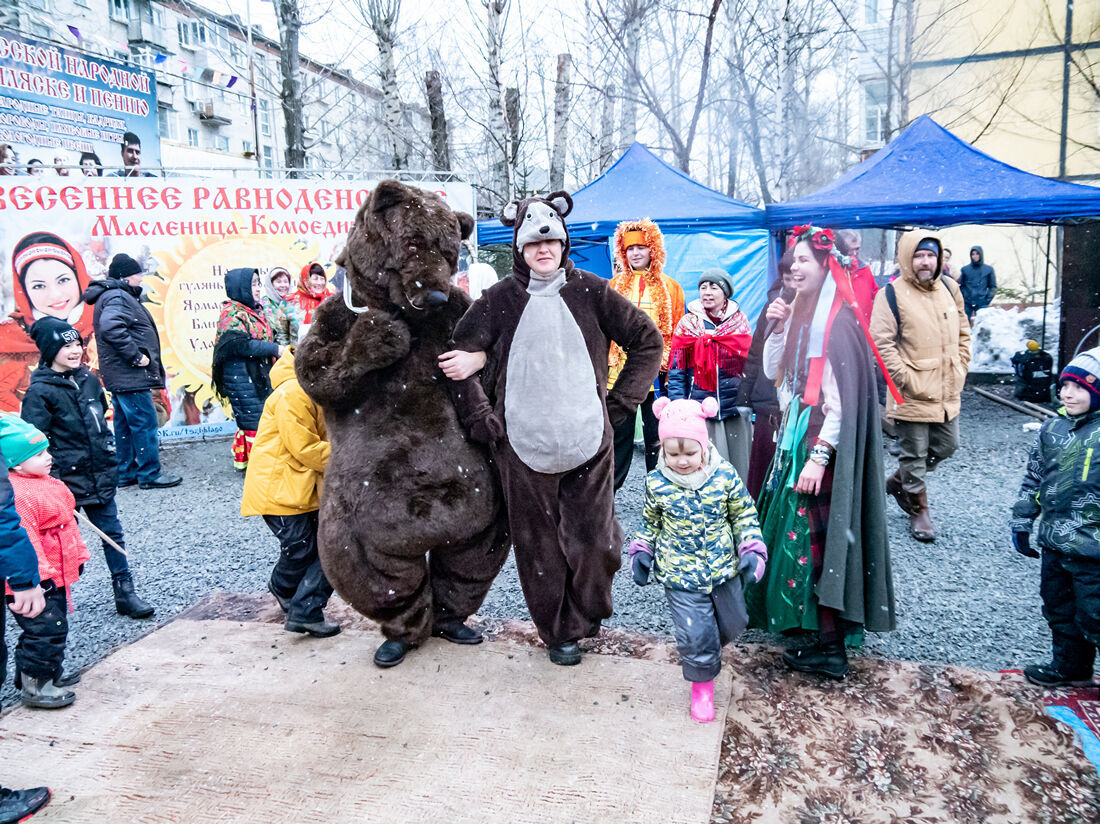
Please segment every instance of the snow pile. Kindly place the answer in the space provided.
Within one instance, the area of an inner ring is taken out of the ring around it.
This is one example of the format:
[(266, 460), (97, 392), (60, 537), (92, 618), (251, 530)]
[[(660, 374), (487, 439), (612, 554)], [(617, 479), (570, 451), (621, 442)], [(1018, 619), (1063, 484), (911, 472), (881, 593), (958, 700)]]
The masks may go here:
[[(972, 358), (969, 371), (983, 373), (1013, 373), (1011, 358), (1015, 353), (1024, 349), (1028, 340), (1042, 341), (1043, 309), (1041, 305), (1020, 309), (988, 307), (977, 312), (972, 328)], [(1059, 308), (1055, 303), (1047, 306), (1045, 350), (1054, 354), (1058, 348)]]

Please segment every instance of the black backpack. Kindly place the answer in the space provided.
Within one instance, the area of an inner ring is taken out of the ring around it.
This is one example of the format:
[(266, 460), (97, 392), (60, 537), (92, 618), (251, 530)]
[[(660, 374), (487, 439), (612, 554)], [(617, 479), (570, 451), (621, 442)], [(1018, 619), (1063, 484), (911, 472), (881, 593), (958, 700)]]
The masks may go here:
[[(900, 332), (900, 316), (893, 282), (888, 282), (884, 288), (887, 302), (895, 319), (896, 325)], [(953, 299), (958, 299), (957, 286), (954, 280), (941, 274), (940, 279), (941, 282), (951, 295)], [(947, 284), (951, 283), (954, 287)]]

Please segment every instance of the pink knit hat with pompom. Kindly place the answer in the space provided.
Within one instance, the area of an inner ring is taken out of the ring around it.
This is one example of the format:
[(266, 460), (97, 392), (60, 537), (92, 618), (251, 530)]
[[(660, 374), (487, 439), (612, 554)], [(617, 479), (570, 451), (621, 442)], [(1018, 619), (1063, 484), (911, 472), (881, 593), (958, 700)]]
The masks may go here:
[(709, 441), (705, 419), (715, 417), (719, 409), (717, 401), (712, 397), (705, 398), (702, 403), (692, 400), (683, 399), (671, 401), (666, 397), (660, 397), (653, 403), (653, 412), (659, 420), (659, 436), (662, 441), (671, 438), (681, 438), (695, 440), (705, 449)]

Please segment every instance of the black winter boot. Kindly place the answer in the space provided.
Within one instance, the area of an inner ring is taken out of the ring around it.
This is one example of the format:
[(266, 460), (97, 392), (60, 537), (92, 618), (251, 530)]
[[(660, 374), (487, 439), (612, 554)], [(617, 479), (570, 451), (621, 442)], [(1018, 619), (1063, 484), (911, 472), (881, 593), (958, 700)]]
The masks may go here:
[[(82, 675), (79, 670), (64, 671), (52, 680), (56, 687), (65, 687), (75, 685), (81, 681)], [(16, 665), (13, 682), (15, 688), (21, 690), (22, 688), (22, 678), (20, 669)]]
[(1061, 671), (1055, 663), (1051, 662), (1047, 664), (1036, 664), (1025, 667), (1023, 671), (1026, 679), (1033, 684), (1048, 688), (1071, 687), (1088, 687), (1094, 684), (1091, 672), (1087, 674), (1083, 673), (1068, 675)]
[(395, 640), (385, 640), (378, 648), (373, 657), (374, 664), (381, 668), (388, 668), (399, 665), (404, 659), (407, 652), (416, 646)]
[(51, 791), (47, 786), (21, 790), (12, 790), (0, 787), (0, 824), (14, 824), (28, 819), (47, 805), (51, 798)]
[(154, 607), (136, 594), (131, 573), (123, 572), (112, 577), (112, 585), (114, 593), (117, 614), (137, 619), (150, 618), (154, 613)]
[(454, 619), (437, 624), (433, 629), (432, 636), (439, 637), (452, 643), (464, 645), (474, 645), (482, 643), (484, 639), (481, 633), (467, 626), (461, 621)]
[(562, 644), (553, 645), (548, 647), (548, 657), (552, 663), (563, 666), (571, 666), (580, 664), (582, 657), (582, 651), (578, 644), (574, 641), (570, 641)]
[(792, 669), (802, 672), (822, 675), (837, 680), (842, 680), (847, 674), (849, 669), (844, 640), (825, 643), (818, 643), (810, 647), (796, 650), (789, 650), (783, 654), (783, 662)]

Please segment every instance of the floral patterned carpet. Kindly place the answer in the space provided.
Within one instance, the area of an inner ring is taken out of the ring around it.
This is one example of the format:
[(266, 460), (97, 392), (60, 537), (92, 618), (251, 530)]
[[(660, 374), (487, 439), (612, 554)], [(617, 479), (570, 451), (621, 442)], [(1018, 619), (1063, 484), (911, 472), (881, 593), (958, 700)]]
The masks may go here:
[(713, 812), (713, 822), (796, 822), (800, 824), (902, 824), (1028, 822), (1047, 824), (1087, 824), (1100, 821), (1100, 779), (1094, 766), (1086, 759), (1069, 728), (1043, 714), (1042, 692), (1014, 675), (855, 657), (849, 678), (838, 683), (786, 671), (777, 648), (753, 647), (744, 657), (726, 656), (735, 673)]

